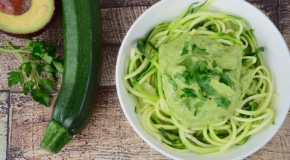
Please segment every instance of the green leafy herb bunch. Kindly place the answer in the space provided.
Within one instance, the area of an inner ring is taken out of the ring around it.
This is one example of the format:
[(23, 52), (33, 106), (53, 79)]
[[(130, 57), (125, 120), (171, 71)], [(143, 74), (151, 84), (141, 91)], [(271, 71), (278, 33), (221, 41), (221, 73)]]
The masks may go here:
[(10, 71), (8, 74), (8, 87), (11, 87), (15, 85), (20, 83), (23, 87), (23, 92), (26, 96), (29, 92), (33, 99), (43, 105), (47, 107), (50, 105), (51, 97), (50, 93), (55, 89), (55, 85), (58, 79), (57, 77), (57, 73), (63, 73), (63, 62), (61, 58), (56, 56), (56, 49), (54, 46), (45, 44), (45, 42), (38, 39), (27, 39), (25, 46), (20, 48), (16, 48), (10, 43), (12, 42), (7, 41), (6, 44), (9, 48), (0, 48), (0, 51), (4, 52), (8, 52), (15, 53), (21, 59), (21, 63), (17, 71)]

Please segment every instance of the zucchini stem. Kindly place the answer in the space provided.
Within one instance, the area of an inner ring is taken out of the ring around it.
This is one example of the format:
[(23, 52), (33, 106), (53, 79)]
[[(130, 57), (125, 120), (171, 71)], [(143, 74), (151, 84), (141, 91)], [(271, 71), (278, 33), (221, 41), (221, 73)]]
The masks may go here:
[(56, 121), (52, 119), (48, 124), (45, 130), (43, 138), (40, 144), (40, 146), (50, 152), (54, 153), (58, 153), (63, 147), (65, 145), (72, 139), (73, 135), (70, 133), (69, 132), (67, 128), (62, 126), (61, 124)]

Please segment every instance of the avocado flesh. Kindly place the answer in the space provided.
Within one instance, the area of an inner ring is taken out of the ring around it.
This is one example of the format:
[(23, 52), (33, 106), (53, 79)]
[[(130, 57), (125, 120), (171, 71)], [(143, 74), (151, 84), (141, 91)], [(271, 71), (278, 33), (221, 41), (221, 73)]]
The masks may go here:
[(23, 35), (33, 33), (43, 29), (51, 20), (54, 14), (55, 9), (55, 5), (54, 0), (32, 0), (31, 3), (31, 7), (24, 13), (20, 15), (11, 15), (0, 12), (0, 30), (7, 33)]

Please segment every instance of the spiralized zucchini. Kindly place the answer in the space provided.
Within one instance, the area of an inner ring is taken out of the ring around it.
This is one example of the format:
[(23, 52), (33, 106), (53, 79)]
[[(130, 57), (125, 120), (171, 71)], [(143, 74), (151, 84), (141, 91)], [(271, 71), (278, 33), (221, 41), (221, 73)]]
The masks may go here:
[[(274, 95), (271, 75), (264, 63), (260, 54), (264, 49), (258, 46), (256, 39), (251, 28), (245, 19), (224, 13), (206, 11), (212, 1), (208, 1), (196, 7), (191, 6), (179, 17), (170, 22), (162, 23), (154, 27), (146, 37), (138, 41), (137, 47), (132, 49), (127, 72), (123, 79), (125, 86), (130, 93), (137, 98), (138, 102), (135, 109), (136, 113), (140, 116), (140, 121), (147, 132), (157, 139), (163, 142), (165, 146), (178, 152), (192, 152), (204, 154), (223, 152), (231, 148), (232, 146), (244, 144), (250, 136), (256, 133), (266, 126), (272, 124), (275, 116), (272, 99)], [(242, 60), (242, 67), (254, 69), (254, 75), (250, 82), (250, 86), (243, 96), (241, 94), (242, 103), (238, 105), (234, 114), (223, 121), (215, 124), (209, 124), (202, 127), (190, 128), (183, 125), (171, 115), (167, 104), (166, 99), (162, 85), (161, 76), (158, 60), (158, 50), (160, 46), (174, 40), (184, 34), (195, 36), (201, 35), (210, 37), (220, 43), (228, 45), (238, 44), (244, 47), (244, 54)]]

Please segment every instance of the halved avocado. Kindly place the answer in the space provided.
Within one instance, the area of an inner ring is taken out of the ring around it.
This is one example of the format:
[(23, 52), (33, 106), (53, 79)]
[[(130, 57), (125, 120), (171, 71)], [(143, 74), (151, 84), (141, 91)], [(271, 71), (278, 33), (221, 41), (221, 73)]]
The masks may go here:
[[(20, 0), (22, 1), (21, 5), (15, 0), (0, 0), (0, 14), (0, 30), (3, 32), (13, 36), (20, 37), (30, 37), (35, 36), (41, 33), (44, 29), (50, 22), (54, 14), (56, 8), (54, 0)], [(18, 3), (18, 5), (13, 5), (13, 3)], [(24, 10), (23, 14), (20, 10)], [(27, 5), (31, 5), (28, 8)], [(17, 7), (15, 8), (13, 10), (13, 7)], [(21, 8), (16, 8), (18, 7), (23, 7)]]

